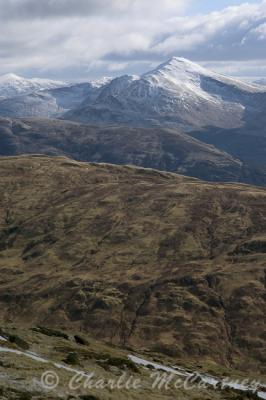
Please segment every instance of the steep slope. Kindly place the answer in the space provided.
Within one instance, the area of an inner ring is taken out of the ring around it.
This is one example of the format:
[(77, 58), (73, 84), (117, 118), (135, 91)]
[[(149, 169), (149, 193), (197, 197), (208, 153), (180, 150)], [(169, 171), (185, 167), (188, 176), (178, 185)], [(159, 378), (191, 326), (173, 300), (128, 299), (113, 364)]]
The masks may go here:
[(266, 92), (264, 87), (243, 82), (217, 74), (185, 59), (173, 57), (170, 61), (161, 65), (156, 69), (139, 77), (123, 77), (115, 79), (105, 86), (95, 101), (88, 99), (77, 109), (66, 114), (66, 118), (84, 122), (97, 123), (122, 123), (137, 126), (157, 126), (177, 127), (186, 131), (204, 126), (214, 126), (224, 128), (231, 128), (241, 126), (244, 122), (246, 113), (250, 111), (253, 113), (261, 109), (262, 99), (266, 100)]
[(4, 75), (0, 76), (0, 99), (9, 98), (34, 92), (41, 90), (54, 88), (61, 87), (67, 84), (61, 81), (56, 81), (45, 79), (40, 79), (36, 78), (30, 79), (23, 78), (11, 73)]
[(213, 362), (249, 371), (265, 371), (266, 359), (265, 315), (266, 190), (243, 185), (210, 184), (177, 175), (130, 167), (77, 163), (64, 158), (52, 158), (41, 156), (0, 158), (0, 273), (0, 316), (2, 323), (37, 324), (83, 330), (112, 343), (133, 347), (141, 352), (151, 350), (176, 358)]
[(238, 160), (225, 153), (218, 150), (211, 146), (202, 143), (185, 134), (169, 129), (152, 129), (121, 127), (96, 127), (55, 120), (41, 120), (31, 119), (15, 120), (1, 118), (0, 123), (0, 155), (9, 155), (39, 153), (51, 155), (64, 155), (82, 161), (107, 162), (117, 164), (128, 164), (171, 171), (212, 181), (232, 181), (255, 182), (259, 184), (266, 184), (266, 175), (260, 174), (253, 176), (253, 172)]

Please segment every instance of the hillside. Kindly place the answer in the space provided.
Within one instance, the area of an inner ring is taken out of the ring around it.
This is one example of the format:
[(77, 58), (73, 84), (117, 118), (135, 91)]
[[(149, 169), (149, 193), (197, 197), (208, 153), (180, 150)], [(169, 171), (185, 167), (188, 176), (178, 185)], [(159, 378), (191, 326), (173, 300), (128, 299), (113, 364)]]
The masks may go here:
[(239, 159), (250, 167), (257, 167), (266, 170), (266, 115), (261, 113), (258, 118), (255, 118), (243, 127), (232, 129), (222, 129), (211, 127), (192, 132), (189, 132), (191, 136), (205, 143), (211, 144), (222, 151), (227, 151), (234, 157)]
[(142, 354), (146, 351), (156, 352), (172, 358), (177, 363), (191, 361), (229, 367), (248, 372), (255, 371), (265, 374), (266, 330), (265, 311), (266, 189), (234, 184), (212, 184), (173, 174), (133, 167), (79, 163), (62, 157), (25, 156), (0, 159), (0, 324), (13, 323), (17, 325), (43, 325), (69, 330), (80, 330), (93, 336), (122, 347), (129, 346)]
[(160, 128), (153, 129), (122, 127), (97, 127), (56, 120), (38, 119), (23, 119), (23, 120), (0, 118), (0, 155), (11, 155), (39, 153), (50, 155), (64, 155), (79, 161), (102, 162), (117, 164), (128, 164), (179, 173), (211, 181), (234, 181), (252, 183), (262, 185), (266, 185), (266, 172), (253, 170), (237, 159), (226, 153), (175, 130)]
[[(137, 354), (131, 349), (106, 344), (84, 333), (40, 327), (23, 328), (8, 324), (4, 328), (0, 328), (0, 350), (1, 354), (0, 371), (0, 394), (1, 400), (57, 400), (61, 399), (92, 400), (134, 400), (138, 399), (153, 400), (171, 400), (177, 396), (183, 400), (235, 400), (266, 399), (266, 386), (256, 370), (251, 376), (231, 369), (221, 368), (215, 373), (215, 368), (191, 363), (186, 366), (172, 366), (170, 358), (157, 353), (141, 355)], [(242, 382), (241, 386), (234, 387), (235, 382)], [(167, 378), (164, 384), (163, 377)]]

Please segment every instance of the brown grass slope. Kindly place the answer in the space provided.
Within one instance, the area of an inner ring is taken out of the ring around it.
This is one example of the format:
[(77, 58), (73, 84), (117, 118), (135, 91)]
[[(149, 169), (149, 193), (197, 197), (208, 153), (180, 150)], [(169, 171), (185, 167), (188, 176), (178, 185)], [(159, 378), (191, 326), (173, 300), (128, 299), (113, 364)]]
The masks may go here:
[(142, 352), (146, 350), (162, 353), (177, 359), (203, 360), (241, 369), (265, 371), (266, 351), (266, 291), (266, 189), (234, 184), (211, 184), (173, 174), (133, 167), (79, 163), (62, 157), (26, 156), (0, 159), (0, 317), (3, 323), (36, 324), (83, 330), (97, 337), (122, 346), (130, 346)]

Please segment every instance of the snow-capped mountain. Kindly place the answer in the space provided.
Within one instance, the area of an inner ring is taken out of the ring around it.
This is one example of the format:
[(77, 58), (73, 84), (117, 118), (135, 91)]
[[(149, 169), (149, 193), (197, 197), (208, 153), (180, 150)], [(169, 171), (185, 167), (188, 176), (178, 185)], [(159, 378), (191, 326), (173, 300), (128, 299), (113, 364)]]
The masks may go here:
[(192, 92), (199, 97), (206, 98), (207, 89), (201, 86), (201, 78), (211, 78), (222, 83), (250, 92), (256, 92), (260, 89), (254, 85), (216, 73), (184, 58), (173, 57), (172, 59), (160, 65), (154, 70), (143, 75), (142, 78), (147, 80), (155, 86), (165, 87), (173, 91), (181, 91), (184, 93)]
[(24, 78), (16, 75), (12, 73), (0, 76), (0, 98), (10, 98), (15, 96), (27, 94), (42, 90), (45, 90), (65, 86), (66, 84), (65, 82), (52, 80), (35, 78), (29, 79)]
[(66, 118), (84, 122), (97, 123), (119, 123), (140, 126), (164, 126), (181, 128), (185, 131), (206, 126), (215, 126), (225, 128), (242, 126), (247, 110), (261, 106), (261, 96), (265, 96), (266, 90), (258, 85), (247, 83), (215, 73), (204, 68), (197, 64), (183, 58), (174, 57), (154, 70), (139, 77), (122, 76), (113, 80), (101, 90), (98, 97), (93, 101), (86, 99), (81, 106), (75, 110), (67, 113)]
[(180, 129), (187, 132), (209, 126), (221, 128), (234, 128), (242, 126), (248, 121), (259, 121), (265, 115), (266, 103), (266, 88), (260, 85), (245, 82), (216, 73), (186, 59), (175, 57), (151, 71), (140, 76), (122, 76), (114, 79), (106, 78), (96, 81), (74, 84), (35, 79), (28, 80), (8, 74), (0, 79), (0, 94), (3, 98), (0, 102), (0, 115), (10, 117), (58, 117), (85, 123), (100, 124), (115, 124), (148, 127), (160, 126)]
[(71, 84), (53, 88), (43, 89), (6, 98), (0, 100), (0, 115), (8, 117), (41, 117), (52, 118), (61, 117), (65, 113), (80, 106), (85, 99), (92, 101), (96, 98), (99, 93), (100, 88), (109, 80), (105, 79), (101, 81), (94, 81), (86, 83)]

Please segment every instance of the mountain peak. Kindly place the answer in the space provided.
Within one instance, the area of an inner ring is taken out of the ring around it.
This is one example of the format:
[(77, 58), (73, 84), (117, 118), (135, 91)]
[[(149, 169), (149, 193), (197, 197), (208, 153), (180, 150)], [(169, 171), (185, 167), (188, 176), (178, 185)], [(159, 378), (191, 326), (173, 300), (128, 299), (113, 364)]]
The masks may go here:
[(188, 64), (192, 64), (193, 62), (188, 59), (187, 59), (183, 57), (181, 57), (173, 56), (173, 57), (169, 59), (166, 63), (168, 62), (169, 64), (173, 63), (177, 63), (175, 62), (179, 63)]
[(210, 78), (221, 83), (249, 92), (261, 92), (265, 91), (262, 86), (261, 88), (257, 85), (245, 82), (235, 78), (226, 76), (208, 69), (194, 62), (182, 57), (176, 57), (176, 56), (163, 63), (153, 70), (143, 75), (143, 77), (160, 85), (171, 85), (169, 86), (177, 85), (179, 91), (189, 87), (195, 91), (199, 94), (199, 88), (202, 96), (207, 97), (201, 87), (201, 82), (202, 78)]
[(151, 85), (158, 85), (162, 87), (166, 87), (173, 91), (174, 87), (178, 93), (182, 92), (187, 89), (199, 92), (201, 79), (202, 76), (212, 77), (217, 74), (215, 74), (201, 66), (191, 61), (181, 57), (173, 57), (166, 62), (161, 64), (153, 70), (143, 75), (143, 78), (150, 81)]
[(165, 62), (161, 64), (154, 70), (150, 73), (171, 73), (171, 72), (175, 73), (179, 72), (188, 73), (209, 75), (211, 72), (206, 69), (198, 64), (187, 59), (182, 57), (172, 57), (172, 58)]

